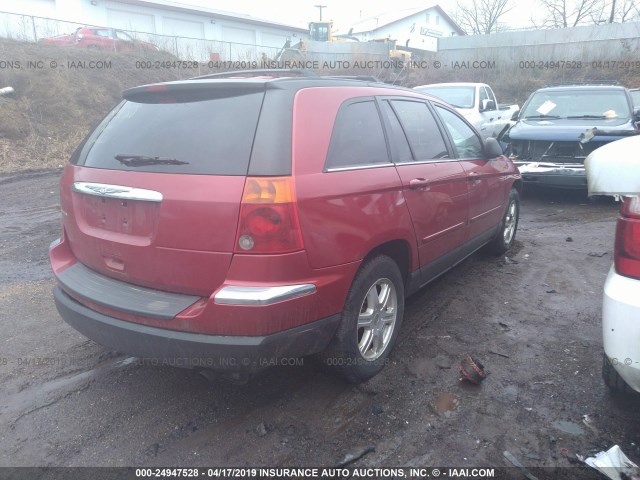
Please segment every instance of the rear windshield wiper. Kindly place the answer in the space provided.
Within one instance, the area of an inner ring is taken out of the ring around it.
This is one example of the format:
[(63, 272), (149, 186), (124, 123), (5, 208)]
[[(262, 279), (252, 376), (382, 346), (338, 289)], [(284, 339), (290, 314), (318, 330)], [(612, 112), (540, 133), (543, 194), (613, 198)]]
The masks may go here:
[(536, 119), (559, 119), (563, 117), (556, 115), (534, 115), (532, 116), (528, 116), (523, 118), (523, 120)]
[(121, 154), (117, 154), (114, 158), (126, 166), (130, 166), (161, 165), (182, 165), (190, 163), (172, 158), (162, 157), (156, 157), (141, 155)]

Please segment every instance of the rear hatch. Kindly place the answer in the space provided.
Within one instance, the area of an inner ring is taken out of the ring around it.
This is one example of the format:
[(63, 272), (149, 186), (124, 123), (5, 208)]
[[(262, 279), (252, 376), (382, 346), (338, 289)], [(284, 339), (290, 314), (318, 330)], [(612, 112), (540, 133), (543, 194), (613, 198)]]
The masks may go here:
[(75, 257), (90, 269), (113, 278), (156, 289), (188, 294), (208, 295), (224, 281), (233, 253), (240, 205), (266, 86), (259, 83), (192, 81), (135, 88), (125, 92), (125, 100), (108, 115), (78, 148), (63, 176), (61, 190), (65, 237)]

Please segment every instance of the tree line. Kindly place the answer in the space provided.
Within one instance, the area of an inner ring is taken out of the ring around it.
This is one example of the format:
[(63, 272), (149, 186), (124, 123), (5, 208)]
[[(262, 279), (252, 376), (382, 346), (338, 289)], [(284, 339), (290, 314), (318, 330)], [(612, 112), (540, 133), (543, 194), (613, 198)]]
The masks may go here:
[[(620, 23), (640, 20), (640, 0), (535, 0), (539, 16), (530, 19), (532, 28), (560, 28), (611, 23)], [(466, 34), (486, 34), (499, 32), (510, 28), (504, 21), (505, 15), (516, 8), (516, 0), (458, 0), (454, 19)]]

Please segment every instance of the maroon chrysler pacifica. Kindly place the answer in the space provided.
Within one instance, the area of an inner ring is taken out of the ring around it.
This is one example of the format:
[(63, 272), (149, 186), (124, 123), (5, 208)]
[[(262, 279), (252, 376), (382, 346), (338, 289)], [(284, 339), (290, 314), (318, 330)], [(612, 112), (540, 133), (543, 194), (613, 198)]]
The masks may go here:
[(50, 261), (57, 280), (53, 297), (64, 321), (96, 342), (137, 357), (167, 361), (174, 365), (255, 372), (279, 358), (317, 354), (326, 364), (352, 382), (364, 381), (381, 371), (402, 325), (405, 298), (487, 244), (499, 254), (513, 246), (519, 215), (520, 174), (492, 137), (483, 141), (476, 131), (447, 104), (418, 92), (371, 81), (313, 76), (285, 77), (256, 72), (223, 78), (212, 76), (133, 88), (76, 149), (61, 178), (62, 237), (50, 246)]

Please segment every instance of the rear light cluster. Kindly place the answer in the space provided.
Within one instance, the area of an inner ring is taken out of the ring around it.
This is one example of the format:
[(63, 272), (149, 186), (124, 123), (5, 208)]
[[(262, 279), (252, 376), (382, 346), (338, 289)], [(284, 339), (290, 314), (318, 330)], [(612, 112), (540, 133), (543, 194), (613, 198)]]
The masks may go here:
[(235, 247), (235, 253), (266, 254), (295, 252), (304, 248), (299, 224), (293, 181), (293, 177), (247, 177), (244, 188)]
[(621, 206), (620, 213), (617, 223), (615, 245), (615, 269), (618, 274), (636, 279), (640, 279), (640, 196), (634, 196), (632, 197), (625, 197)]

